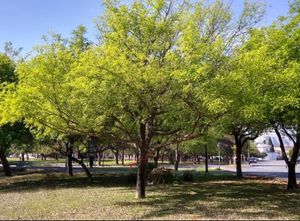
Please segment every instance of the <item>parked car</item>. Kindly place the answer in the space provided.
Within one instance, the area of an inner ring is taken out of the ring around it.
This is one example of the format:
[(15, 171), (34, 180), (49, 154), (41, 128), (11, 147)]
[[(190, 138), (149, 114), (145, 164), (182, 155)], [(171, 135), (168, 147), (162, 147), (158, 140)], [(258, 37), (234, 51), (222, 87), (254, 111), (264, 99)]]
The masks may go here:
[(249, 162), (249, 164), (253, 163), (257, 163), (257, 157), (250, 157)]

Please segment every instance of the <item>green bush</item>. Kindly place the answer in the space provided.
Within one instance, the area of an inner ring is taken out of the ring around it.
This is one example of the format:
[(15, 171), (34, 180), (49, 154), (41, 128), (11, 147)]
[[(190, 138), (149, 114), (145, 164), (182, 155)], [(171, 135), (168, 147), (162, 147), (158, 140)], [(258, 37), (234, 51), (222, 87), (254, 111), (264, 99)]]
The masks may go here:
[(174, 180), (174, 176), (175, 178), (173, 171), (171, 169), (159, 168), (154, 168), (150, 173), (148, 177), (149, 182), (155, 184), (153, 185), (162, 184), (172, 183)]
[(182, 178), (181, 176), (183, 182), (192, 182), (196, 179), (194, 179), (194, 175), (192, 171), (186, 171), (182, 174)]
[(156, 168), (156, 167), (155, 163), (152, 162), (148, 162), (147, 165), (147, 174), (151, 173), (152, 170)]
[(127, 176), (127, 182), (130, 184), (135, 184), (137, 180), (137, 174), (135, 173), (129, 173)]

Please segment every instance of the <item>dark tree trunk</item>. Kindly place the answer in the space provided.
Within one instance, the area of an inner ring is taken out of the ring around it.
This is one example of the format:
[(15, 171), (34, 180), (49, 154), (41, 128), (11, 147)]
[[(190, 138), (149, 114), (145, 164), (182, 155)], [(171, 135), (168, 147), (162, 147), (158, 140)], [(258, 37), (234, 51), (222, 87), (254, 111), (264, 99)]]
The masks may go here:
[(77, 159), (73, 157), (71, 157), (72, 160), (76, 162), (82, 167), (86, 174), (88, 178), (89, 182), (93, 182), (92, 176), (89, 170), (83, 162), (82, 160)]
[(67, 159), (68, 163), (67, 164), (68, 168), (68, 172), (70, 176), (73, 176), (73, 168), (72, 163), (73, 147), (73, 141), (72, 139), (66, 144), (67, 150)]
[(205, 172), (207, 175), (208, 171), (208, 146), (206, 143), (205, 148)]
[(197, 164), (200, 164), (201, 160), (200, 156), (198, 154), (197, 156)]
[(280, 146), (282, 152), (283, 158), (285, 161), (288, 167), (288, 182), (287, 189), (289, 190), (293, 190), (298, 189), (296, 174), (295, 168), (297, 159), (299, 153), (300, 145), (300, 134), (297, 130), (296, 138), (296, 142), (295, 140), (294, 145), (292, 156), (290, 162), (288, 159), (285, 149), (281, 134), (280, 133), (278, 128), (276, 127), (274, 127), (275, 133), (276, 133), (279, 140)]
[(139, 147), (139, 159), (137, 176), (136, 191), (136, 198), (144, 198), (146, 197), (145, 192), (145, 190), (147, 182), (147, 173), (148, 153), (151, 140), (151, 137), (148, 123), (140, 123), (140, 131), (141, 143)]
[(238, 178), (242, 178), (243, 177), (241, 163), (241, 159), (242, 147), (242, 143), (240, 138), (239, 135), (235, 134), (234, 137), (235, 137), (236, 151), (236, 175)]
[(11, 172), (8, 161), (7, 160), (5, 153), (0, 153), (0, 158), (3, 168), (3, 169), (5, 176), (11, 176)]
[(118, 166), (119, 162), (119, 151), (117, 148), (115, 152), (114, 151), (115, 157), (115, 162)]
[(136, 198), (145, 198), (145, 191), (147, 175), (147, 163), (148, 159), (147, 158), (147, 153), (146, 155), (145, 151), (141, 150), (140, 159), (139, 158), (138, 169), (137, 176), (136, 193)]
[(154, 158), (154, 163), (155, 167), (158, 167), (159, 154), (160, 150), (161, 149), (157, 149), (156, 152), (156, 154)]
[(98, 153), (98, 165), (101, 166), (101, 164), (102, 152), (100, 150)]
[(24, 162), (25, 160), (25, 158), (24, 153), (21, 153), (21, 161)]
[(169, 162), (170, 164), (174, 164), (175, 160), (174, 159), (174, 154), (173, 150), (170, 150), (169, 155)]
[(291, 163), (289, 163), (288, 166), (288, 182), (287, 189), (289, 190), (293, 190), (298, 188), (296, 175), (295, 168), (295, 164)]
[(196, 163), (197, 161), (197, 156), (196, 152), (193, 152), (193, 163)]
[(93, 168), (94, 162), (94, 156), (92, 155), (90, 156), (89, 157), (89, 164), (90, 168)]
[(135, 157), (135, 160), (138, 164), (139, 162), (139, 154), (137, 153), (133, 156)]
[(175, 162), (174, 167), (175, 171), (179, 171), (178, 170), (180, 159), (179, 144), (178, 142), (177, 144), (175, 154)]
[(124, 154), (125, 150), (123, 146), (122, 150), (121, 161), (122, 159), (122, 164), (124, 167), (124, 162), (125, 152)]

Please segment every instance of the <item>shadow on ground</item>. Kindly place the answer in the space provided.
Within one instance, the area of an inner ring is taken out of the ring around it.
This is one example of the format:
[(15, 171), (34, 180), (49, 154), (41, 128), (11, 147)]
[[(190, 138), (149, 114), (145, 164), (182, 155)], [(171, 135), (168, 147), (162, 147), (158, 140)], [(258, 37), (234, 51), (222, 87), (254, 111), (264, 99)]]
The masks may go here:
[(154, 206), (155, 208), (151, 211), (138, 218), (147, 219), (157, 217), (175, 217), (183, 214), (192, 215), (191, 218), (197, 219), (201, 218), (222, 219), (234, 219), (237, 217), (244, 219), (295, 219), (300, 220), (300, 213), (298, 209), (300, 206), (300, 191), (290, 192), (286, 190), (286, 183), (267, 179), (262, 179), (258, 180), (253, 178), (240, 180), (233, 180), (229, 178), (219, 177), (212, 177), (212, 179), (203, 180), (197, 183), (180, 185), (169, 187), (163, 186), (159, 187), (149, 187), (149, 192), (156, 192), (156, 195), (149, 194), (147, 200), (135, 202), (120, 202), (118, 206), (149, 207)]
[(63, 173), (58, 172), (54, 173), (48, 173), (44, 171), (27, 171), (25, 172), (20, 172), (14, 173), (18, 175), (16, 175), (8, 178), (4, 177), (0, 178), (0, 193), (7, 192), (11, 192), (34, 191), (38, 189), (46, 189), (69, 188), (83, 188), (88, 186), (97, 187), (130, 187), (135, 186), (136, 174), (98, 174), (93, 176), (93, 182), (90, 182), (84, 174), (77, 174), (74, 176), (69, 176)]

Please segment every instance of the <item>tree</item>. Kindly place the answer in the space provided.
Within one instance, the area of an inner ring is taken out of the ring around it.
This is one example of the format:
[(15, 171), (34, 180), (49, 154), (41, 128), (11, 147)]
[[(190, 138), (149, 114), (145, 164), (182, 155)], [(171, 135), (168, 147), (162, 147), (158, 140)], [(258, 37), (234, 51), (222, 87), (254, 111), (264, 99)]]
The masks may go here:
[[(226, 132), (235, 134), (237, 145), (237, 175), (242, 176), (240, 163), (241, 149), (244, 142), (250, 138), (250, 134), (248, 122), (233, 122), (236, 121), (243, 121), (239, 115), (235, 115), (242, 109), (238, 93), (234, 92), (237, 80), (233, 84), (232, 79), (228, 79), (230, 74), (235, 67), (236, 63), (235, 58), (239, 49), (247, 37), (251, 29), (261, 20), (264, 13), (264, 6), (260, 4), (245, 1), (243, 10), (237, 19), (233, 19), (229, 5), (222, 1), (216, 1), (212, 5), (206, 6), (200, 3), (196, 4), (195, 13), (191, 14), (191, 18), (183, 35), (182, 47), (187, 55), (186, 66), (190, 76), (187, 86), (189, 103), (194, 107), (205, 104), (208, 108), (209, 118), (214, 118), (216, 123), (220, 120), (221, 129), (225, 134)], [(225, 129), (227, 124), (230, 128)], [(195, 79), (192, 83), (190, 79)], [(234, 101), (236, 106), (232, 105)], [(232, 97), (228, 98), (227, 94)], [(247, 137), (245, 141), (244, 137)]]
[[(179, 57), (174, 51), (180, 28), (179, 20), (183, 9), (169, 1), (136, 1), (129, 7), (124, 5), (120, 6), (106, 1), (106, 19), (107, 29), (104, 35), (103, 57), (104, 63), (100, 67), (105, 74), (106, 91), (110, 92), (106, 98), (105, 110), (109, 112), (109, 121), (106, 127), (112, 137), (119, 137), (121, 133), (126, 142), (136, 147), (139, 151), (139, 159), (137, 179), (137, 198), (145, 198), (146, 169), (149, 153), (162, 146), (175, 142), (185, 136), (179, 134), (186, 128), (188, 123), (195, 125), (198, 117), (193, 113), (184, 112), (187, 106), (181, 99), (177, 80), (172, 76), (180, 67), (178, 61)], [(182, 115), (190, 121), (179, 123)], [(184, 135), (190, 135), (196, 128), (192, 128)], [(157, 139), (162, 136), (166, 137), (162, 143)], [(120, 58), (114, 61), (115, 55)]]
[[(249, 102), (244, 111), (248, 117), (254, 119), (267, 130), (272, 127), (278, 136), (283, 156), (288, 167), (288, 189), (296, 189), (297, 187), (295, 168), (298, 152), (299, 154), (300, 133), (298, 132), (299, 118), (298, 98), (299, 90), (298, 80), (299, 78), (299, 51), (298, 42), (300, 34), (299, 29), (299, 1), (295, 1), (291, 8), (290, 16), (286, 18), (282, 18), (276, 23), (269, 27), (255, 30), (254, 29), (249, 40), (244, 46), (239, 56), (239, 72), (238, 77), (243, 79), (248, 83), (250, 95), (246, 93), (242, 97)], [(287, 136), (294, 142), (293, 154), (290, 161), (287, 156), (282, 138), (282, 136)]]
[[(14, 63), (6, 54), (0, 53), (0, 68), (1, 98), (2, 98), (7, 92), (8, 91), (8, 87), (14, 82), (15, 82), (17, 78), (15, 72), (15, 65)], [(6, 158), (6, 153), (12, 142), (13, 142), (14, 138), (11, 133), (14, 133), (14, 128), (9, 125), (11, 124), (7, 124), (0, 128), (1, 136), (1, 140), (0, 157), (3, 168), (6, 176), (10, 176), (11, 174), (8, 162)], [(3, 99), (1, 99), (1, 104), (2, 102)]]
[[(51, 136), (65, 142), (66, 152), (61, 152), (68, 156), (69, 173), (72, 174), (72, 161), (78, 161), (73, 156), (73, 149), (76, 137), (81, 136), (88, 135), (87, 130), (78, 126), (80, 120), (84, 121), (84, 116), (81, 104), (77, 103), (72, 100), (72, 89), (70, 86), (69, 73), (73, 64), (76, 60), (80, 56), (76, 50), (75, 44), (68, 45), (66, 40), (57, 34), (52, 34), (51, 38), (44, 37), (46, 44), (37, 48), (36, 53), (25, 61), (18, 65), (18, 83), (10, 92), (6, 94), (4, 103), (6, 107), (1, 117), (2, 122), (14, 122), (23, 119), (26, 124), (30, 127), (35, 136), (39, 138)], [(85, 170), (83, 162), (78, 162)], [(76, 35), (72, 41), (76, 42)], [(90, 177), (90, 173), (86, 174)], [(83, 36), (79, 35), (80, 39)]]
[[(197, 137), (209, 127), (213, 118), (220, 114), (224, 110), (219, 99), (211, 100), (210, 93), (214, 93), (211, 87), (210, 80), (216, 77), (222, 71), (227, 59), (227, 55), (248, 28), (253, 26), (262, 15), (255, 4), (245, 4), (245, 10), (235, 26), (228, 6), (221, 1), (211, 4), (179, 4), (173, 1), (146, 1), (140, 0), (128, 5), (120, 5), (112, 1), (105, 1), (106, 11), (104, 20), (101, 24), (101, 39), (103, 44), (98, 53), (102, 56), (102, 60), (96, 62), (92, 61), (86, 69), (92, 74), (91, 65), (98, 64), (94, 76), (101, 78), (100, 84), (104, 86), (101, 90), (102, 98), (96, 101), (105, 113), (98, 114), (106, 117), (104, 130), (116, 140), (122, 134), (126, 142), (136, 147), (139, 151), (139, 160), (137, 186), (137, 198), (145, 198), (146, 169), (149, 153), (153, 153), (161, 147)], [(95, 79), (90, 75), (86, 81), (90, 82)], [(88, 86), (84, 91), (88, 92)], [(118, 60), (113, 59), (118, 56)]]

